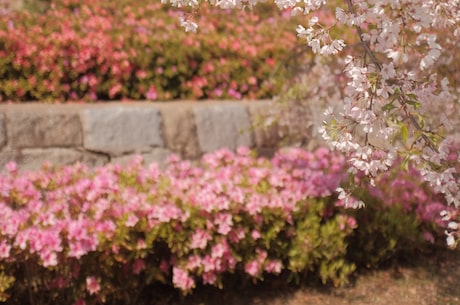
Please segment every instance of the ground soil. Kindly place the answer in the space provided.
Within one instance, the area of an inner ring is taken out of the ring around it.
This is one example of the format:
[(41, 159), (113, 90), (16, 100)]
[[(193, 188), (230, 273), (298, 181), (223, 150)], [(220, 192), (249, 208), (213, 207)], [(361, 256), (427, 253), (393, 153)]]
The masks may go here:
[(300, 285), (286, 285), (275, 279), (256, 285), (234, 282), (233, 287), (226, 286), (224, 290), (208, 287), (202, 287), (195, 290), (193, 294), (186, 297), (179, 296), (173, 292), (162, 291), (157, 297), (153, 297), (150, 304), (173, 305), (352, 305), (374, 305), (400, 304), (407, 305), (460, 305), (460, 250), (454, 251), (436, 251), (436, 253), (425, 254), (402, 261), (393, 262), (386, 266), (377, 270), (362, 269), (357, 272), (351, 284), (345, 287), (334, 288), (318, 284), (314, 282)]

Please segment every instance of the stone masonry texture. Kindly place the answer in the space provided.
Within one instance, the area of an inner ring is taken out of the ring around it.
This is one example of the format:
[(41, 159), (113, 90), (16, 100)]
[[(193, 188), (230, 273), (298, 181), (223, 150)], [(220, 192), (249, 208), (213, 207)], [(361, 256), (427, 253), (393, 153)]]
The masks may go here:
[(211, 106), (203, 107), (195, 107), (194, 112), (200, 148), (203, 153), (211, 152), (223, 148), (235, 149), (239, 146), (253, 147), (254, 143), (249, 115), (246, 106), (242, 104), (231, 104), (223, 103), (221, 104), (215, 104)]
[(40, 168), (45, 161), (58, 165), (67, 165), (82, 162), (92, 167), (112, 163), (126, 164), (137, 155), (141, 155), (147, 164), (154, 162), (164, 165), (169, 155), (174, 153), (185, 159), (197, 160), (203, 154), (223, 148), (234, 150), (240, 146), (255, 148), (261, 155), (270, 156), (280, 144), (280, 140), (275, 129), (262, 131), (258, 128), (257, 118), (271, 106), (269, 101), (219, 101), (213, 102), (181, 101), (179, 102), (162, 102), (150, 103), (144, 102), (81, 104), (41, 104), (37, 103), (7, 104), (0, 105), (0, 172), (8, 162), (15, 161), (21, 170), (34, 170)]
[[(142, 157), (144, 165), (148, 165), (152, 163), (156, 163), (160, 165), (164, 165), (167, 163), (167, 159), (169, 155), (171, 155), (172, 152), (166, 149), (162, 148), (154, 148), (151, 152), (138, 154), (136, 154)], [(115, 157), (111, 159), (111, 163), (121, 164), (122, 165), (129, 164), (134, 159), (135, 155), (126, 155), (119, 157)]]
[(257, 103), (252, 103), (248, 105), (248, 110), (250, 115), (251, 121), (251, 125), (253, 126), (255, 142), (257, 148), (275, 148), (279, 145), (282, 140), (279, 134), (278, 126), (275, 124), (267, 126), (266, 122), (270, 120), (269, 105), (265, 104)]
[(80, 120), (77, 112), (59, 107), (49, 107), (38, 109), (35, 107), (28, 108), (21, 105), (23, 107), (13, 108), (6, 112), (6, 127), (8, 135), (8, 145), (12, 148), (21, 148), (60, 147), (82, 146), (82, 134)]
[[(92, 167), (105, 165), (108, 161), (108, 157), (88, 152), (80, 151), (75, 149), (61, 148), (32, 148), (30, 149), (24, 149), (18, 152), (10, 152), (6, 154), (1, 154), (0, 161), (2, 167), (8, 162), (12, 161), (16, 162), (21, 170), (37, 170), (47, 161), (59, 166), (64, 165), (70, 165), (80, 161)], [(8, 156), (8, 159), (2, 158), (4, 156)]]
[(163, 141), (161, 133), (161, 117), (159, 112), (156, 108), (138, 107), (118, 107), (110, 107), (87, 109), (83, 110), (81, 114), (84, 138), (83, 143), (84, 148), (91, 151), (101, 152), (113, 156), (117, 156), (128, 153), (140, 153), (148, 151), (155, 147), (159, 147), (163, 146)]
[(175, 106), (168, 104), (159, 104), (158, 106), (162, 116), (163, 130), (163, 134), (165, 142), (165, 146), (174, 153), (188, 159), (195, 159), (199, 157), (201, 153), (198, 139), (196, 122), (195, 123), (193, 110), (195, 103), (191, 102), (175, 102)]

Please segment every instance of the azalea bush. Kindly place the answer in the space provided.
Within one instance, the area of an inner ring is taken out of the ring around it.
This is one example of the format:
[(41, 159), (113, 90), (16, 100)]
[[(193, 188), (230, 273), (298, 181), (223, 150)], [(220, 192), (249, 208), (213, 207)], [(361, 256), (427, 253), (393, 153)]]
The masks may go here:
[[(359, 224), (359, 229), (355, 231), (349, 240), (349, 259), (367, 267), (373, 267), (378, 266), (396, 258), (409, 258), (413, 257), (415, 250), (422, 250), (425, 243), (434, 244), (438, 241), (444, 239), (444, 230), (449, 225), (441, 215), (444, 210), (452, 212), (456, 210), (452, 207), (447, 207), (442, 194), (433, 191), (423, 179), (420, 173), (413, 165), (407, 167), (407, 171), (401, 171), (399, 161), (387, 172), (377, 178), (375, 182), (377, 187), (364, 183), (368, 188), (354, 188), (353, 195), (369, 205), (361, 209), (354, 210), (352, 214)], [(362, 184), (356, 176), (353, 180), (356, 185)]]
[(0, 96), (3, 101), (26, 101), (37, 100), (41, 102), (76, 100), (109, 100), (132, 99), (141, 100), (202, 99), (209, 98), (216, 99), (269, 98), (278, 93), (281, 87), (281, 79), (288, 78), (285, 63), (296, 50), (298, 42), (292, 30), (295, 26), (288, 14), (280, 12), (272, 5), (261, 7), (258, 11), (226, 12), (207, 7), (200, 9), (205, 15), (198, 21), (202, 26), (202, 33), (192, 37), (181, 31), (178, 19), (181, 12), (164, 6), (156, 1), (133, 2), (124, 0), (110, 1), (74, 1), (52, 0), (48, 10), (42, 13), (25, 10), (9, 12), (0, 16)]
[[(333, 192), (347, 177), (344, 157), (322, 148), (313, 152), (297, 149), (282, 151), (270, 160), (255, 157), (247, 148), (240, 148), (236, 154), (225, 150), (206, 155), (196, 165), (173, 156), (164, 170), (155, 164), (143, 166), (140, 157), (127, 166), (109, 165), (91, 170), (81, 164), (57, 168), (46, 163), (40, 171), (20, 173), (14, 164), (7, 164), (6, 173), (0, 176), (0, 209), (3, 216), (0, 222), (0, 298), (10, 304), (45, 304), (59, 302), (70, 304), (118, 304), (143, 303), (142, 295), (156, 283), (171, 285), (186, 293), (201, 285), (222, 286), (229, 274), (248, 280), (259, 281), (270, 275), (288, 275), (282, 278), (302, 281), (307, 275), (335, 285), (344, 284), (357, 266), (384, 261), (405, 250), (411, 253), (432, 243), (442, 234), (442, 223), (438, 226), (438, 197), (416, 176), (389, 175), (385, 184), (389, 187), (363, 189), (361, 194), (356, 193), (356, 200), (366, 196), (374, 202), (374, 213), (368, 214), (362, 210), (346, 209), (344, 200), (336, 197)], [(407, 243), (405, 232), (392, 227), (400, 222), (415, 230), (410, 236), (411, 243)], [(404, 193), (402, 185), (410, 185), (410, 190), (418, 194), (418, 200), (411, 200)], [(377, 221), (368, 215), (379, 215)]]

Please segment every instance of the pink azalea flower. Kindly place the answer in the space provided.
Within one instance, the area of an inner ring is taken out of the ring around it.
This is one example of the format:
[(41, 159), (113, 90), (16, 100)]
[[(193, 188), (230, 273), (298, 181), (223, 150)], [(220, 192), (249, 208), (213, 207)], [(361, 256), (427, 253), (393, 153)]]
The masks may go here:
[(349, 227), (353, 229), (357, 227), (357, 223), (355, 218), (352, 217), (348, 217), (347, 219), (347, 223)]
[(174, 266), (173, 271), (173, 277), (172, 281), (175, 287), (179, 288), (184, 291), (190, 290), (190, 289), (194, 287), (195, 284), (193, 279), (190, 277), (188, 273), (180, 268)]
[(101, 288), (98, 280), (93, 276), (91, 276), (86, 278), (86, 288), (90, 295), (91, 295), (95, 294), (99, 292)]
[(202, 262), (203, 268), (205, 272), (212, 271), (216, 270), (216, 258), (209, 256), (211, 255), (207, 255), (203, 258)]
[(18, 232), (18, 233), (15, 238), (14, 245), (18, 247), (22, 250), (23, 250), (27, 247), (27, 243), (29, 239), (29, 232), (26, 228), (26, 230)]
[(179, 219), (183, 221), (185, 221), (188, 216), (185, 214), (183, 212), (180, 208), (174, 205), (175, 204), (165, 203), (167, 204), (158, 205), (154, 206), (151, 211), (150, 211), (148, 216), (150, 220), (157, 220), (161, 222), (166, 223), (170, 222), (172, 220)]
[(229, 251), (227, 243), (224, 239), (223, 241), (212, 247), (211, 256), (214, 258), (223, 258), (224, 255)]
[(5, 166), (6, 170), (11, 174), (16, 174), (18, 172), (18, 168), (16, 163), (14, 162), (8, 162)]
[(266, 271), (269, 273), (278, 274), (281, 272), (282, 268), (282, 264), (280, 261), (276, 260), (272, 260), (268, 262), (265, 267), (265, 271)]
[(69, 247), (69, 251), (68, 256), (71, 257), (80, 258), (88, 253), (92, 251), (95, 251), (98, 243), (97, 237), (93, 234), (92, 236), (86, 239), (81, 240), (72, 242), (70, 242)]
[(424, 231), (422, 234), (422, 235), (424, 239), (425, 240), (432, 244), (434, 244), (435, 240), (435, 238), (432, 233), (428, 232), (429, 231)]
[(4, 239), (0, 244), (0, 258), (9, 258), (10, 256), (10, 254), (11, 246), (7, 244), (7, 243)]
[(138, 259), (134, 261), (133, 266), (133, 273), (137, 275), (138, 274), (146, 268), (146, 264), (145, 264), (144, 260), (140, 259)]
[(76, 220), (78, 221), (73, 221), (69, 222), (67, 227), (68, 233), (68, 237), (69, 239), (78, 240), (76, 241), (81, 240), (87, 238), (88, 236), (86, 228), (85, 223), (83, 220)]
[(40, 232), (41, 233), (37, 235), (37, 238), (40, 238), (40, 242), (44, 247), (47, 251), (54, 251), (59, 252), (63, 250), (61, 242), (60, 232), (54, 229), (49, 230)]
[(55, 266), (58, 264), (57, 254), (55, 252), (47, 251), (42, 251), (40, 254), (40, 256), (43, 261), (43, 265), (44, 267)]
[(263, 205), (263, 199), (261, 195), (259, 194), (254, 194), (256, 193), (252, 194), (246, 206), (245, 207), (250, 215), (255, 215), (259, 213), (260, 212)]
[(125, 223), (126, 226), (129, 227), (134, 227), (138, 221), (139, 220), (137, 216), (133, 214), (130, 214), (128, 217), (128, 218)]
[(217, 231), (219, 234), (226, 235), (231, 231), (231, 228), (233, 224), (233, 222), (231, 214), (221, 213), (220, 213), (215, 216), (215, 220), (214, 222), (218, 227)]
[(200, 267), (202, 261), (200, 257), (196, 255), (193, 255), (189, 257), (187, 264), (187, 270), (194, 270)]
[(232, 230), (229, 235), (229, 240), (233, 243), (237, 243), (241, 240), (246, 236), (246, 234), (243, 228), (239, 228)]
[(229, 253), (225, 256), (228, 270), (234, 270), (238, 262), (238, 260), (233, 256)]
[(122, 86), (122, 85), (118, 83), (116, 84), (110, 88), (108, 93), (110, 98), (114, 98), (117, 94), (121, 92), (123, 87)]
[(260, 232), (259, 231), (254, 229), (251, 233), (251, 237), (255, 240), (259, 239), (261, 236)]
[(166, 260), (162, 260), (160, 264), (160, 267), (159, 267), (162, 272), (166, 274), (169, 274), (170, 270), (170, 265)]
[(207, 284), (214, 285), (217, 280), (217, 276), (215, 272), (204, 272), (202, 276), (204, 285), (205, 284)]
[(159, 97), (158, 96), (157, 92), (154, 86), (150, 86), (146, 94), (146, 98), (149, 100), (155, 100)]
[(197, 229), (195, 233), (192, 236), (190, 244), (190, 248), (193, 249), (205, 249), (209, 240), (211, 239), (211, 235), (208, 232), (201, 229)]
[(245, 272), (250, 275), (254, 277), (255, 277), (259, 274), (260, 270), (260, 268), (259, 264), (257, 260), (252, 260), (254, 261), (248, 262), (245, 266)]
[(257, 259), (260, 264), (263, 264), (268, 255), (267, 251), (263, 250), (259, 248), (257, 248), (256, 251), (257, 255)]
[(247, 147), (241, 146), (237, 148), (237, 154), (240, 156), (249, 156), (251, 152), (251, 150)]

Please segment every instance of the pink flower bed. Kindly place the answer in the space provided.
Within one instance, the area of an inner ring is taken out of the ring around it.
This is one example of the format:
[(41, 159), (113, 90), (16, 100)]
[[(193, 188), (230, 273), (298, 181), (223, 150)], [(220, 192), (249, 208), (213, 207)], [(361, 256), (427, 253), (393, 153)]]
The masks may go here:
[(296, 47), (295, 20), (280, 12), (272, 4), (251, 12), (226, 12), (203, 7), (202, 14), (196, 19), (200, 26), (200, 32), (191, 36), (180, 29), (178, 12), (171, 8), (162, 6), (159, 1), (137, 2), (120, 0), (76, 1), (53, 0), (51, 9), (42, 14), (23, 11), (0, 15), (0, 96), (3, 101), (23, 101), (110, 100), (130, 99), (143, 100), (200, 99), (208, 98), (217, 99), (267, 98), (277, 94), (282, 84), (278, 81), (287, 77), (284, 65)]
[[(14, 302), (26, 302), (32, 286), (36, 300), (63, 300), (69, 304), (128, 303), (155, 282), (169, 283), (187, 293), (201, 283), (221, 286), (226, 274), (233, 273), (260, 281), (270, 274), (311, 272), (326, 282), (341, 285), (361, 262), (351, 259), (350, 253), (362, 250), (351, 248), (353, 238), (366, 223), (360, 211), (344, 209), (333, 193), (346, 176), (344, 157), (324, 149), (309, 152), (297, 149), (280, 152), (271, 160), (255, 158), (247, 148), (240, 148), (236, 154), (224, 149), (207, 155), (197, 164), (171, 157), (167, 168), (161, 169), (155, 164), (143, 166), (140, 159), (134, 160), (129, 166), (109, 165), (91, 170), (81, 164), (57, 168), (46, 164), (41, 171), (19, 173), (14, 164), (9, 164), (6, 173), (0, 176), (0, 284), (2, 300), (10, 299)], [(391, 193), (391, 203), (386, 200), (390, 188), (382, 187), (365, 194), (378, 193), (366, 202), (383, 214), (400, 204), (405, 211), (395, 216), (417, 227), (417, 237), (429, 232), (431, 241), (438, 236), (439, 228), (435, 227), (439, 205), (435, 195), (413, 176), (385, 177), (385, 186), (392, 185), (390, 192), (400, 189), (401, 193)], [(418, 200), (406, 197), (398, 185), (409, 183)], [(393, 235), (385, 238), (399, 238), (403, 232), (391, 231)], [(359, 232), (361, 239), (374, 237)], [(403, 235), (399, 247), (407, 246)]]

